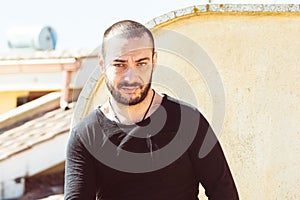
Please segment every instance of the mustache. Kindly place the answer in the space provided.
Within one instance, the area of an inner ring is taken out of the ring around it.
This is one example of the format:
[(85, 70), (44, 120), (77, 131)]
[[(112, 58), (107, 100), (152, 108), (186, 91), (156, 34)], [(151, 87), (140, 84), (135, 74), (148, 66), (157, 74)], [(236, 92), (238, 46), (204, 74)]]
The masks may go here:
[(142, 87), (144, 86), (140, 83), (136, 82), (130, 83), (126, 82), (122, 82), (120, 83), (119, 83), (117, 87), (118, 87), (119, 90), (121, 87)]

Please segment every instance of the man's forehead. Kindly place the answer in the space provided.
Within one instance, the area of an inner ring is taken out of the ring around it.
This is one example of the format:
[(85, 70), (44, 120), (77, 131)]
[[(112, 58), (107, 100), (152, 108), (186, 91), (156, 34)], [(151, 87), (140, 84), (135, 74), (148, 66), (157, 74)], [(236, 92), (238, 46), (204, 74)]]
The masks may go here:
[(137, 38), (139, 37), (131, 38), (118, 37), (114, 37), (109, 39), (109, 40), (105, 42), (105, 50), (106, 58), (111, 61), (117, 58), (136, 55), (143, 54), (152, 53), (153, 48), (153, 44), (152, 44), (150, 39), (146, 37)]
[(149, 37), (145, 35), (142, 37), (137, 37), (127, 38), (120, 36), (110, 37), (109, 39), (105, 40), (105, 48), (106, 52), (110, 50), (111, 49), (121, 49), (119, 48), (129, 51), (131, 51), (135, 49), (149, 48), (153, 48), (153, 45)]
[(136, 57), (142, 56), (149, 55), (152, 53), (152, 49), (150, 48), (142, 48), (138, 49), (134, 49), (129, 51), (123, 51), (122, 54), (115, 54), (115, 57), (118, 58)]

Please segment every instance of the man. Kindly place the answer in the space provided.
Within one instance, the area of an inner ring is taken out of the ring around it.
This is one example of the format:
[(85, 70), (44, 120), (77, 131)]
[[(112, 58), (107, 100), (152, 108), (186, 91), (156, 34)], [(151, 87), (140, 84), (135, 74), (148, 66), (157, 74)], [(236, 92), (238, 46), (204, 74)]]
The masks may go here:
[(205, 188), (205, 192), (209, 199), (228, 200), (238, 199), (238, 194), (229, 168), (219, 142), (215, 141), (211, 150), (205, 157), (200, 158), (198, 154), (206, 136), (209, 135), (212, 140), (216, 138), (208, 122), (197, 109), (165, 94), (159, 94), (151, 87), (152, 75), (157, 62), (157, 52), (155, 52), (153, 36), (149, 30), (137, 22), (127, 20), (118, 22), (105, 31), (103, 39), (102, 54), (99, 63), (104, 74), (107, 87), (110, 92), (110, 96), (107, 102), (93, 111), (73, 129), (68, 142), (67, 152), (65, 182), (65, 199), (134, 200), (197, 200), (199, 183)]

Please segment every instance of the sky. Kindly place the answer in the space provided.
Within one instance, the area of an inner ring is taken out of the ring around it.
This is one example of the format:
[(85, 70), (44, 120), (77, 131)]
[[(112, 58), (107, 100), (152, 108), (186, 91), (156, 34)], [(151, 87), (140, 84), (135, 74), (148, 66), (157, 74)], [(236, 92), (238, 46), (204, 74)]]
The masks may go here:
[[(204, 4), (208, 3), (208, 0), (151, 0), (147, 1), (139, 0), (87, 0), (83, 1), (75, 0), (52, 0), (48, 1), (42, 0), (2, 0), (0, 8), (0, 52), (4, 52), (9, 51), (6, 33), (10, 28), (23, 26), (34, 26), (38, 25), (42, 27), (48, 25), (54, 28), (57, 33), (57, 44), (56, 49), (60, 50), (95, 49), (101, 42), (102, 35), (105, 29), (115, 22), (125, 19), (129, 19), (144, 23), (148, 22), (154, 18), (169, 12), (179, 9), (195, 5)], [(258, 3), (271, 4), (290, 3), (299, 4), (300, 0), (211, 0), (211, 3), (252, 3), (250, 4)]]

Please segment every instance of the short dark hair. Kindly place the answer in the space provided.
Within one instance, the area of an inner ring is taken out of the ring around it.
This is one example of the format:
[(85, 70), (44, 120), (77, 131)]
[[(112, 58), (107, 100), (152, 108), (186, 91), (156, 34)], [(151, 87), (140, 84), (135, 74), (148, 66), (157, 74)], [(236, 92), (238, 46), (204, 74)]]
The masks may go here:
[(123, 20), (115, 23), (106, 30), (103, 35), (103, 41), (101, 49), (101, 52), (104, 57), (105, 53), (104, 49), (105, 45), (105, 41), (109, 36), (113, 34), (115, 35), (119, 35), (125, 38), (129, 38), (142, 37), (146, 34), (149, 38), (151, 43), (152, 43), (153, 51), (154, 53), (154, 39), (152, 34), (150, 30), (143, 25), (137, 22), (130, 20)]

